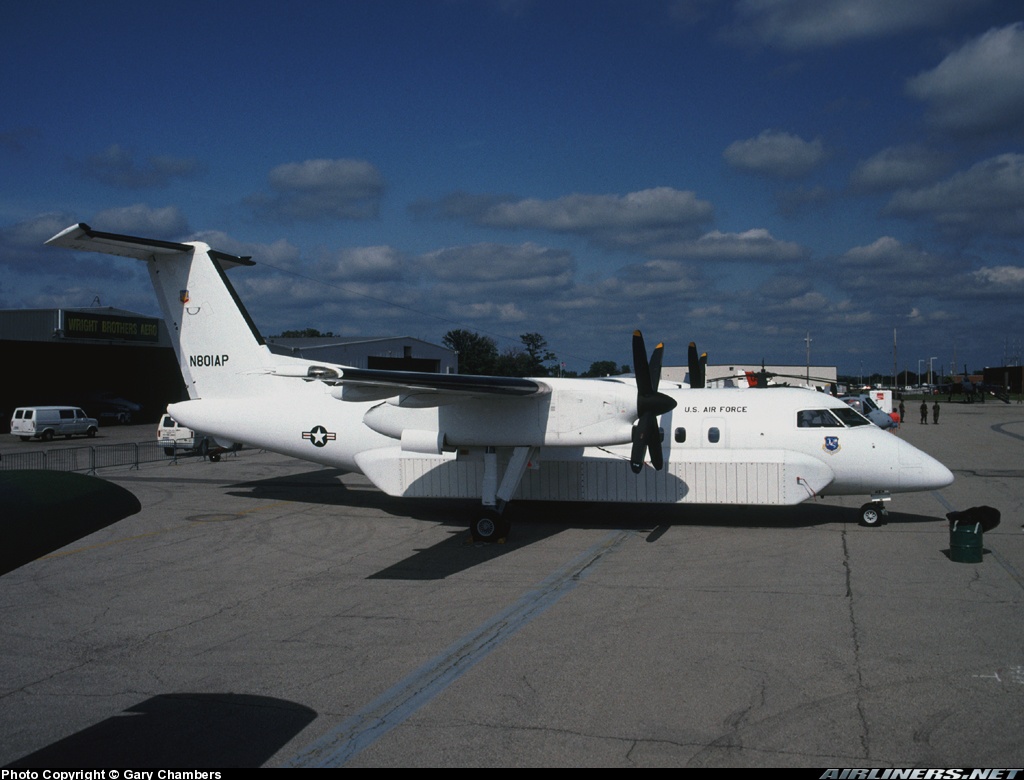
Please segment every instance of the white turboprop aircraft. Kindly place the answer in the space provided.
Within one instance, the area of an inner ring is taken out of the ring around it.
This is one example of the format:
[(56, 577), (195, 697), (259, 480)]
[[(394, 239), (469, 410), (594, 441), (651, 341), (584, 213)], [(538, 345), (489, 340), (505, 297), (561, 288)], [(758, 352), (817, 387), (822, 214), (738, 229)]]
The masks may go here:
[(880, 525), (891, 493), (931, 490), (951, 484), (954, 476), (944, 465), (897, 437), (878, 428), (843, 402), (809, 389), (783, 388), (759, 392), (703, 388), (703, 365), (691, 349), (691, 385), (658, 391), (663, 345), (648, 359), (639, 330), (633, 338), (636, 379), (507, 378), (376, 370), (324, 364), (271, 353), (226, 277), (225, 267), (254, 264), (249, 258), (226, 255), (201, 242), (178, 243), (100, 232), (78, 223), (48, 240), (48, 245), (146, 260), (191, 400), (168, 406), (168, 412), (183, 425), (209, 433), (224, 445), (237, 442), (329, 466), (361, 472), (385, 493), (395, 496), (480, 499), (483, 505), (469, 524), (474, 537), (488, 542), (506, 537), (510, 526), (501, 513), (509, 500), (760, 505), (794, 505), (816, 496), (867, 494), (872, 499), (861, 508), (861, 523)]

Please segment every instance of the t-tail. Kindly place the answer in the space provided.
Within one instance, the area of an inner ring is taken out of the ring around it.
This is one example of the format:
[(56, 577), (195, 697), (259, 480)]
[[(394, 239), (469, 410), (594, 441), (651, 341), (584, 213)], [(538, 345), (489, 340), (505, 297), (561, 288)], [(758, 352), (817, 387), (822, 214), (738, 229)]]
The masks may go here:
[(268, 374), (272, 361), (271, 354), (225, 274), (225, 269), (237, 265), (255, 265), (250, 258), (234, 256), (214, 250), (202, 242), (179, 243), (96, 231), (84, 223), (69, 227), (47, 241), (48, 245), (135, 258), (146, 262), (190, 398), (227, 398), (253, 393), (256, 376)]

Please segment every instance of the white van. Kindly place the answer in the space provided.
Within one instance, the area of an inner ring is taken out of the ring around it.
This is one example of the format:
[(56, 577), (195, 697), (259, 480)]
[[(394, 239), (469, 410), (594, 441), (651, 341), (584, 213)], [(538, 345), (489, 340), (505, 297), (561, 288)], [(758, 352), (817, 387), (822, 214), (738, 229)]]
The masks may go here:
[(81, 408), (68, 406), (39, 406), (16, 408), (11, 420), (11, 434), (17, 436), (24, 442), (36, 437), (44, 441), (50, 441), (56, 436), (63, 436), (69, 439), (74, 435), (85, 435), (93, 438), (98, 430), (98, 421), (94, 418), (88, 417)]
[(197, 438), (193, 430), (181, 425), (168, 414), (163, 414), (157, 428), (157, 443), (164, 448), (165, 455), (174, 455), (176, 450), (193, 450), (197, 445)]
[(217, 444), (213, 439), (184, 426), (179, 423), (170, 415), (165, 413), (158, 424), (157, 431), (157, 443), (163, 447), (165, 455), (173, 456), (179, 453), (205, 456), (212, 462), (219, 462), (223, 453), (237, 451), (242, 448), (240, 444), (234, 444), (228, 447)]

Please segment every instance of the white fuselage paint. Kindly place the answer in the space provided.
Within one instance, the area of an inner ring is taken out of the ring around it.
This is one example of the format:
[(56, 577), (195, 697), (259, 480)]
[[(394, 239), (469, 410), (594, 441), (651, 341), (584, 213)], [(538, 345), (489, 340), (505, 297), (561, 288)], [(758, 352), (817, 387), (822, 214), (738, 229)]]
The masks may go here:
[[(238, 442), (321, 464), (364, 473), (383, 490), (396, 495), (479, 497), (479, 471), (472, 468), (486, 446), (508, 449), (517, 446), (539, 446), (538, 464), (552, 477), (529, 479), (518, 497), (539, 500), (632, 500), (661, 503), (796, 503), (816, 495), (850, 495), (935, 489), (951, 483), (952, 475), (943, 465), (898, 437), (871, 425), (806, 429), (796, 425), (800, 410), (846, 407), (842, 402), (815, 391), (792, 388), (758, 390), (661, 388), (678, 401), (675, 410), (663, 416), (665, 471), (656, 474), (649, 465), (637, 476), (628, 471), (630, 431), (635, 414), (635, 388), (627, 381), (543, 379), (552, 393), (524, 399), (471, 398), (432, 408), (403, 408), (398, 401), (340, 402), (325, 383), (257, 374), (248, 383), (255, 394), (240, 398), (186, 401), (168, 408), (178, 422), (213, 435), (222, 442)], [(431, 456), (402, 449), (402, 432), (411, 430), (432, 434), (448, 451)], [(781, 482), (781, 488), (750, 487), (737, 483), (770, 478)], [(458, 479), (470, 483), (450, 487), (455, 461), (467, 463)], [(582, 493), (573, 483), (590, 479), (619, 485), (590, 485)], [(766, 499), (764, 490), (782, 491)], [(219, 370), (200, 366), (192, 371)]]

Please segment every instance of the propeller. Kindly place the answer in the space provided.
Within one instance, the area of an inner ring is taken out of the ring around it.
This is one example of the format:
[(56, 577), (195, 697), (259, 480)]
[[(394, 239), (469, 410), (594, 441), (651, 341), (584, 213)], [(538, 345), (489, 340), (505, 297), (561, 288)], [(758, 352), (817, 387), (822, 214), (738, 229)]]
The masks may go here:
[(688, 362), (690, 387), (696, 389), (705, 388), (706, 366), (708, 357), (706, 352), (698, 355), (696, 344), (691, 341), (688, 348)]
[(662, 366), (663, 344), (658, 344), (648, 360), (642, 333), (637, 329), (633, 335), (633, 359), (638, 392), (637, 399), (638, 422), (633, 426), (630, 465), (633, 472), (638, 474), (643, 468), (645, 456), (649, 451), (652, 465), (658, 470), (663, 469), (663, 459), (660, 434), (657, 417), (675, 408), (676, 400), (657, 391)]

